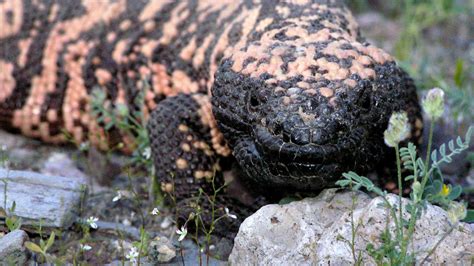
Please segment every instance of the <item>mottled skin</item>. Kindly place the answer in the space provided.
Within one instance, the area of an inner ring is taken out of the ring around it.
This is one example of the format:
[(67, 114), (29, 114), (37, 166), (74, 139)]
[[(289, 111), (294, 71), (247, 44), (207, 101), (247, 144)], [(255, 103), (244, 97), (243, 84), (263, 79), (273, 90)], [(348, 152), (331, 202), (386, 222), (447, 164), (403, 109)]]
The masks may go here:
[[(126, 104), (131, 108), (143, 110), (149, 119), (148, 127), (155, 166), (163, 191), (174, 193), (184, 219), (192, 207), (188, 206), (200, 187), (209, 194), (213, 191), (209, 181), (214, 177), (217, 187), (224, 183), (223, 172), (234, 160), (234, 179), (240, 186), (237, 192), (245, 196), (236, 201), (226, 194), (219, 197), (219, 206), (230, 203), (235, 210), (242, 203), (256, 207), (263, 202), (259, 194), (271, 199), (296, 191), (316, 191), (333, 184), (345, 170), (367, 172), (382, 164), (388, 150), (383, 143), (383, 131), (392, 112), (402, 110), (408, 112), (412, 126), (412, 140), (420, 137), (422, 124), (415, 88), (411, 79), (396, 64), (391, 56), (366, 42), (360, 35), (356, 22), (349, 11), (339, 1), (309, 0), (280, 1), (185, 1), (105, 0), (59, 1), (0, 1), (0, 83), (0, 127), (53, 143), (66, 142), (65, 130), (79, 143), (87, 141), (104, 150), (122, 141), (126, 152), (134, 149), (133, 140), (113, 128), (107, 132), (91, 113), (91, 91), (95, 88), (103, 89), (107, 96), (106, 105)], [(144, 79), (149, 81), (151, 88), (145, 91), (145, 106), (135, 106), (135, 99), (143, 88)], [(233, 222), (231, 232), (240, 222)]]

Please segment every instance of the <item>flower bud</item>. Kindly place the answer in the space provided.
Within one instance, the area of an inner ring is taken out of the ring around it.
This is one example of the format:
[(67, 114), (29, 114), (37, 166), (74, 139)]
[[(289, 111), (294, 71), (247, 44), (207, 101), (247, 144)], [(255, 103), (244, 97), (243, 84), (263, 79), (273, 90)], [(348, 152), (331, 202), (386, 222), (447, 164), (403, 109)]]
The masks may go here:
[(435, 121), (441, 117), (444, 111), (444, 91), (439, 88), (434, 88), (430, 90), (429, 90), (422, 102), (422, 106), (425, 113), (426, 113), (430, 120)]
[(410, 125), (408, 122), (407, 112), (399, 112), (397, 113), (393, 113), (389, 120), (389, 124), (387, 129), (384, 133), (384, 140), (387, 146), (392, 147), (397, 147), (398, 143), (404, 140), (409, 136), (410, 130)]
[(419, 181), (415, 181), (412, 185), (412, 188), (414, 197), (414, 201), (417, 202), (422, 198), (419, 198), (419, 197), (422, 193), (421, 194), (422, 187), (421, 183)]
[(465, 218), (467, 214), (467, 210), (465, 204), (458, 202), (453, 201), (449, 203), (448, 212), (447, 210), (448, 218), (452, 224), (454, 224), (461, 220)]

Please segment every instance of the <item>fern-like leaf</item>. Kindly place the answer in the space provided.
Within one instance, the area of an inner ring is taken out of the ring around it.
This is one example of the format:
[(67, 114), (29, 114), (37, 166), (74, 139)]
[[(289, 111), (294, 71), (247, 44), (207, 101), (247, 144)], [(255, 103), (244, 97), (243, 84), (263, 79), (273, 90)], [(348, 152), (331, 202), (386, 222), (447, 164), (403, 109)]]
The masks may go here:
[[(456, 140), (457, 148), (452, 141), (448, 145), (450, 152), (449, 154), (446, 154), (446, 145), (442, 144), (438, 150), (433, 150), (432, 155), (431, 153), (432, 164), (429, 172), (431, 172), (438, 168), (440, 164), (444, 163), (448, 163), (452, 162), (453, 156), (459, 154), (465, 150), (469, 147), (470, 142), (474, 128), (472, 125), (467, 131), (465, 137), (464, 142), (459, 136)], [(441, 158), (438, 160), (437, 154), (439, 154)]]

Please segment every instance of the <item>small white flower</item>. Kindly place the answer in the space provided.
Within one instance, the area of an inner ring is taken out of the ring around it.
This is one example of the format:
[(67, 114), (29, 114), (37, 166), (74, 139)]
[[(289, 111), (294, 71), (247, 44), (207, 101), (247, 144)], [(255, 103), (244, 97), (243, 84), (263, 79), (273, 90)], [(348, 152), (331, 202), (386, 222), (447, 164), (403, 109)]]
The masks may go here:
[(1, 149), (4, 153), (7, 149), (7, 146), (6, 145), (2, 145), (1, 148)]
[(96, 217), (90, 216), (92, 217), (89, 217), (86, 221), (89, 225), (91, 228), (95, 229), (99, 228), (98, 227), (96, 223), (99, 219)]
[(183, 225), (181, 228), (181, 229), (176, 230), (176, 232), (179, 236), (178, 241), (182, 241), (186, 236), (187, 234), (187, 227), (186, 229)]
[(131, 247), (130, 251), (129, 252), (126, 256), (126, 258), (130, 260), (133, 263), (137, 263), (137, 259), (139, 255), (139, 253), (136, 248), (137, 247)]
[(226, 206), (225, 208), (226, 216), (233, 219), (237, 219), (237, 216), (235, 214), (231, 214), (230, 215), (229, 210)]
[(122, 197), (123, 196), (121, 192), (122, 191), (117, 191), (117, 195), (111, 200), (114, 202), (119, 201)]
[(83, 151), (87, 151), (88, 150), (90, 145), (89, 142), (82, 142), (79, 147), (79, 150), (85, 152)]
[(154, 208), (151, 213), (153, 215), (157, 215), (161, 212), (156, 208)]
[(142, 154), (143, 157), (147, 160), (149, 160), (151, 157), (151, 149), (152, 148), (148, 147), (146, 148), (145, 148)]
[(125, 218), (122, 222), (123, 225), (130, 226), (132, 225), (132, 222), (127, 218)]
[(80, 250), (84, 251), (88, 251), (92, 249), (92, 247), (86, 244), (80, 244)]

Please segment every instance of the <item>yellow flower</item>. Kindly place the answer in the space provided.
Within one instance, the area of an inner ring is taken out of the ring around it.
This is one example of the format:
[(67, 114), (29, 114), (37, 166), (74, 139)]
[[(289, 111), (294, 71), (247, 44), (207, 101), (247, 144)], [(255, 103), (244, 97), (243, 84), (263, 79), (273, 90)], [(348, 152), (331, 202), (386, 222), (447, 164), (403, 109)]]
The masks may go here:
[(447, 197), (449, 195), (450, 191), (450, 187), (445, 184), (444, 183), (440, 192), (439, 192), (443, 197)]

